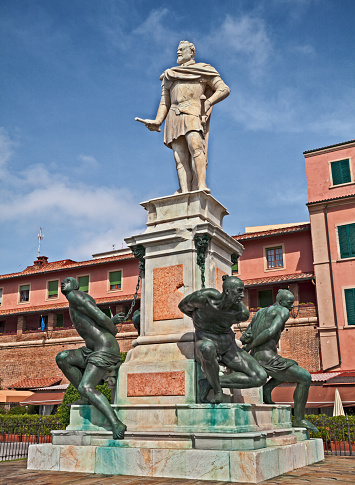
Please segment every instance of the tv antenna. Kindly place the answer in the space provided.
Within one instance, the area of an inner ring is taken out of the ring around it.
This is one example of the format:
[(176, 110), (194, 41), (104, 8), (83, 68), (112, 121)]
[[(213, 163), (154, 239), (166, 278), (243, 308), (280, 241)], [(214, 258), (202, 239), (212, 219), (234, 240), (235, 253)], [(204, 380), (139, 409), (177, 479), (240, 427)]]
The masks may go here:
[(43, 240), (44, 236), (43, 231), (42, 233), (42, 229), (40, 226), (40, 230), (38, 236), (38, 257), (40, 256), (40, 252), (41, 240)]

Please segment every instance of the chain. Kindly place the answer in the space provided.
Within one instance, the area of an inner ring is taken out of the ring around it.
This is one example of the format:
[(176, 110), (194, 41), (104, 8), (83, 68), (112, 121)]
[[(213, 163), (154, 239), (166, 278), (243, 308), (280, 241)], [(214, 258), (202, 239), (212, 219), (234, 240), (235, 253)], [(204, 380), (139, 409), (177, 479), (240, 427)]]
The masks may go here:
[(212, 238), (207, 234), (205, 234), (201, 235), (197, 234), (194, 236), (194, 240), (195, 246), (197, 250), (197, 264), (200, 268), (201, 274), (201, 287), (205, 289), (205, 262), (206, 254), (205, 254), (209, 244), (210, 239)]
[(138, 293), (140, 286), (141, 281), (144, 274), (145, 268), (145, 258), (144, 260), (145, 253), (145, 249), (142, 245), (132, 246), (131, 249), (133, 254), (139, 261), (139, 266), (138, 264), (139, 269), (138, 282), (137, 282), (135, 294), (129, 310), (125, 317), (120, 323), (120, 327), (118, 333), (122, 330), (122, 324), (128, 320), (132, 313), (138, 297)]

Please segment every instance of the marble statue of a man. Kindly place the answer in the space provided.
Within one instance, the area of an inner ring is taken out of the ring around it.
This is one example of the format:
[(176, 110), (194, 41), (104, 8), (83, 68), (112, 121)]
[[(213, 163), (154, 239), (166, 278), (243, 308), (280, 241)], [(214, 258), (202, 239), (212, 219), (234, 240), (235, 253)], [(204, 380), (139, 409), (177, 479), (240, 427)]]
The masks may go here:
[(187, 41), (180, 41), (177, 52), (177, 61), (179, 65), (166, 70), (161, 76), (162, 86), (162, 93), (160, 103), (155, 120), (135, 118), (136, 120), (144, 123), (150, 131), (160, 131), (160, 127), (165, 119), (164, 144), (173, 150), (180, 188), (177, 193), (182, 193), (197, 190), (208, 190), (206, 184), (207, 152), (210, 116), (213, 105), (225, 99), (230, 93), (230, 89), (222, 80), (218, 72), (211, 65), (203, 63), (195, 63), (195, 46)]

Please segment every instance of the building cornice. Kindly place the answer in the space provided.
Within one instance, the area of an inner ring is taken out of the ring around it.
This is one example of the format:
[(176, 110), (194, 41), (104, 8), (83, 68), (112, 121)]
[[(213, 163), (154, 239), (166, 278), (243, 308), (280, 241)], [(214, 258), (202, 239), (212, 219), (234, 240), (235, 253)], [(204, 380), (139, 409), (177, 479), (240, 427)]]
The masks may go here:
[(349, 141), (340, 143), (328, 146), (306, 151), (304, 152), (303, 153), (305, 157), (306, 158), (329, 152), (338, 151), (341, 147), (342, 149), (346, 148), (350, 148), (355, 147), (355, 140), (351, 140)]

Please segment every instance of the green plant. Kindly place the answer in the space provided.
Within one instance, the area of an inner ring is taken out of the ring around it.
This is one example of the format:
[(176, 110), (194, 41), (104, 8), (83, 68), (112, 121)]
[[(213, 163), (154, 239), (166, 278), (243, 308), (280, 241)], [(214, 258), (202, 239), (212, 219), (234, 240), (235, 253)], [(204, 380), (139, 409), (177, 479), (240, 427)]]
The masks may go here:
[(8, 411), (7, 415), (22, 415), (27, 414), (26, 411), (26, 407), (24, 406), (14, 406)]

